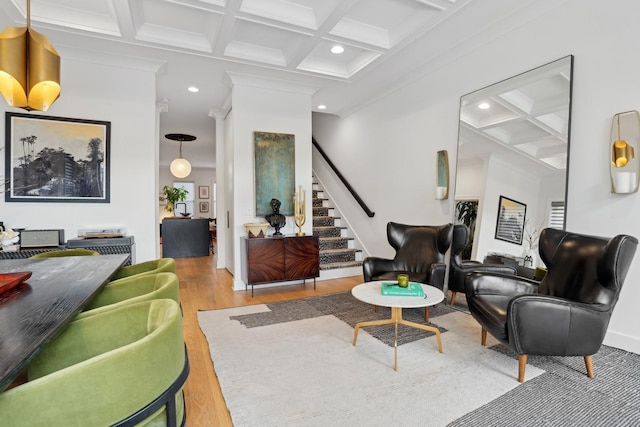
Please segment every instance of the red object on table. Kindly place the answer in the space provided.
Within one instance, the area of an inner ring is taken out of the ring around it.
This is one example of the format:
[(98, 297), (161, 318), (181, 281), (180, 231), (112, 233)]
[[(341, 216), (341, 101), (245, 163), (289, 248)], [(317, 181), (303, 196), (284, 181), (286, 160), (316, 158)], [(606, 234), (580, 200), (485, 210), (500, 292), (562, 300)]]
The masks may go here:
[(26, 272), (0, 273), (0, 294), (10, 290), (26, 280), (32, 276), (32, 272), (28, 271)]

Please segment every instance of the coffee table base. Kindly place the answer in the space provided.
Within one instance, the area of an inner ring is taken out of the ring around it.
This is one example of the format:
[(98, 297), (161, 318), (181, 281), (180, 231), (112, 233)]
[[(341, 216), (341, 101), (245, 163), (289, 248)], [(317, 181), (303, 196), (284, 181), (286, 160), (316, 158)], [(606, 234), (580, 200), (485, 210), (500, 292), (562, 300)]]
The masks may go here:
[(394, 343), (394, 370), (397, 370), (398, 331), (398, 326), (399, 324), (435, 333), (437, 339), (438, 349), (441, 354), (442, 352), (442, 344), (439, 330), (434, 327), (404, 320), (402, 317), (402, 307), (391, 307), (391, 318), (382, 320), (368, 321), (360, 322), (355, 325), (353, 343), (354, 347), (356, 344), (357, 338), (360, 327), (383, 325), (390, 324), (395, 324)]

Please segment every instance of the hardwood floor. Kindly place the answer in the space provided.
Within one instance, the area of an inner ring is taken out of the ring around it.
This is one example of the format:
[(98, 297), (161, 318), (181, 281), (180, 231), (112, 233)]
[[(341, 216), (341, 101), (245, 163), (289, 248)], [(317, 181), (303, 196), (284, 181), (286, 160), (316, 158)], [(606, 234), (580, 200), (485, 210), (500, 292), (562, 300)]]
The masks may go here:
[(311, 282), (307, 281), (306, 286), (298, 284), (266, 288), (256, 286), (253, 298), (250, 291), (233, 291), (233, 277), (227, 270), (216, 270), (214, 256), (187, 258), (176, 258), (177, 272), (180, 282), (180, 292), (183, 311), (185, 337), (191, 369), (185, 388), (187, 419), (187, 427), (201, 427), (231, 426), (232, 424), (212, 363), (207, 342), (197, 323), (197, 311), (232, 307), (288, 300), (346, 291), (363, 281), (362, 275), (340, 279), (317, 281), (315, 291)]

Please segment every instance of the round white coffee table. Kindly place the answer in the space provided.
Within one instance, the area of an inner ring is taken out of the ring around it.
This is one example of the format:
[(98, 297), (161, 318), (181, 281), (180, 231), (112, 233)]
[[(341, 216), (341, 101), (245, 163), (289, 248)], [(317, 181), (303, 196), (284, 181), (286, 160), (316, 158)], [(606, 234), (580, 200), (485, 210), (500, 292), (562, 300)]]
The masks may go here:
[(351, 291), (353, 296), (359, 300), (369, 304), (391, 308), (391, 318), (382, 320), (366, 321), (360, 322), (355, 325), (353, 344), (355, 347), (359, 330), (361, 327), (378, 325), (395, 324), (394, 345), (394, 370), (397, 370), (398, 330), (399, 324), (432, 332), (436, 335), (439, 353), (442, 353), (442, 347), (440, 333), (438, 329), (434, 327), (404, 320), (402, 317), (402, 308), (419, 308), (432, 306), (444, 300), (444, 295), (442, 291), (435, 287), (429, 285), (421, 284), (426, 297), (404, 296), (392, 296), (382, 295), (381, 286), (383, 281), (371, 281), (355, 286)]

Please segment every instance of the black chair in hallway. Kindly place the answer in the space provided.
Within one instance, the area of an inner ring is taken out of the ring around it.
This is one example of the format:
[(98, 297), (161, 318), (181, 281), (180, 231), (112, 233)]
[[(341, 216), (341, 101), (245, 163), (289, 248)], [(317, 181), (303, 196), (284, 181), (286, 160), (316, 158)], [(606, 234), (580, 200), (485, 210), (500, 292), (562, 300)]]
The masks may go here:
[(466, 276), (465, 287), (470, 312), (482, 327), (482, 344), (486, 345), (486, 332), (519, 355), (518, 381), (523, 382), (528, 355), (573, 356), (584, 356), (588, 377), (593, 377), (592, 357), (601, 347), (609, 321), (638, 244), (638, 239), (627, 235), (618, 235), (610, 239), (545, 228), (540, 235), (539, 253), (548, 270), (541, 282), (523, 278), (493, 273), (475, 272)]

